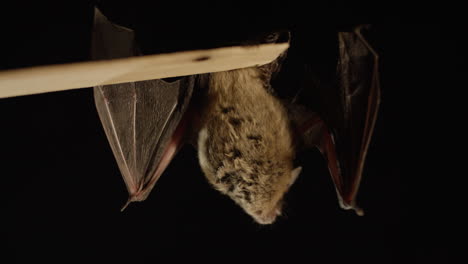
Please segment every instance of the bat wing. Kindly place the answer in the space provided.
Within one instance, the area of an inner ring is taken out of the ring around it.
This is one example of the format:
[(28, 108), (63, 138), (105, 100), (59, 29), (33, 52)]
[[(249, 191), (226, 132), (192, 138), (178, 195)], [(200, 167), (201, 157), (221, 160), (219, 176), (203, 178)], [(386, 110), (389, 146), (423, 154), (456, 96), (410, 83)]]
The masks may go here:
[[(98, 113), (111, 147), (127, 187), (130, 197), (124, 208), (132, 201), (144, 201), (182, 143), (188, 120), (184, 115), (189, 105), (194, 85), (194, 76), (188, 76), (173, 82), (167, 82), (163, 80), (153, 80), (101, 86), (96, 86), (93, 92)], [(96, 13), (93, 43), (93, 53), (95, 58), (115, 58), (135, 55), (136, 50), (133, 32), (128, 29), (112, 24), (96, 8)]]
[[(314, 90), (307, 95), (314, 98), (315, 102), (313, 110), (292, 104), (288, 107), (289, 112), (301, 138), (301, 144), (306, 147), (317, 146), (322, 153), (328, 165), (329, 171), (335, 185), (341, 207), (345, 209), (354, 209), (360, 216), (364, 212), (357, 206), (355, 201), (361, 178), (367, 151), (377, 117), (380, 99), (380, 91), (378, 69), (378, 56), (363, 36), (361, 27), (357, 27), (353, 32), (338, 32), (338, 46), (339, 52), (337, 68), (337, 80), (329, 85), (323, 85), (310, 74), (305, 89)], [(304, 95), (308, 91), (301, 91)]]
[(338, 95), (333, 103), (341, 107), (326, 117), (330, 135), (330, 143), (325, 135), (321, 148), (327, 155), (328, 164), (342, 207), (346, 209), (355, 209), (358, 214), (363, 213), (356, 205), (355, 200), (361, 179), (367, 151), (375, 125), (380, 101), (380, 86), (378, 68), (378, 56), (364, 37), (362, 33), (362, 27), (358, 27), (352, 32), (342, 32), (338, 33), (339, 49), (339, 59), (337, 72), (339, 77), (338, 82)]

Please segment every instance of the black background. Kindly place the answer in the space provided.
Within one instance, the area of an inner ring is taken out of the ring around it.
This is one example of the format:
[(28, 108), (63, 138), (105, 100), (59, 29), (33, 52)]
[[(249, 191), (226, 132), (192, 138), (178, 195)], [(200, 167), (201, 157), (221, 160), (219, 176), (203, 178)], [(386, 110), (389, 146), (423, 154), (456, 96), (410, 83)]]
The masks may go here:
[[(304, 167), (300, 177), (287, 195), (286, 215), (270, 226), (259, 226), (230, 200), (211, 189), (200, 171), (195, 150), (188, 146), (182, 149), (159, 181), (146, 202), (133, 204), (121, 214), (120, 209), (127, 197), (125, 186), (96, 113), (91, 88), (3, 99), (0, 100), (0, 153), (2, 201), (1, 206), (1, 239), (7, 242), (1, 249), (5, 260), (13, 258), (19, 263), (29, 263), (38, 261), (72, 263), (96, 262), (139, 263), (162, 262), (161, 257), (170, 257), (173, 261), (182, 260), (265, 262), (288, 260), (292, 262), (326, 261), (330, 263), (386, 263), (421, 262), (448, 263), (456, 259), (452, 253), (455, 238), (463, 231), (456, 226), (452, 185), (457, 184), (453, 174), (435, 169), (444, 163), (444, 152), (435, 151), (435, 145), (448, 143), (450, 138), (432, 137), (450, 128), (449, 118), (441, 111), (443, 100), (433, 101), (431, 95), (441, 96), (445, 93), (453, 93), (458, 84), (448, 83), (449, 75), (458, 75), (458, 57), (451, 40), (457, 32), (453, 27), (423, 18), (409, 21), (403, 18), (415, 11), (396, 15), (388, 4), (366, 12), (361, 6), (340, 4), (328, 5), (314, 4), (312, 8), (295, 4), (271, 3), (266, 7), (251, 6), (247, 3), (221, 4), (214, 6), (196, 4), (132, 2), (131, 6), (115, 0), (113, 6), (105, 5), (109, 16), (123, 24), (140, 29), (140, 40), (146, 52), (155, 52), (209, 47), (232, 41), (260, 31), (281, 27), (291, 28), (302, 41), (295, 46), (296, 54), (302, 54), (307, 61), (322, 53), (311, 47), (321, 47), (323, 38), (337, 31), (376, 18), (370, 40), (380, 54), (382, 82), (382, 103), (374, 136), (370, 146), (358, 201), (367, 213), (362, 218), (339, 208), (335, 192), (322, 159), (316, 151), (310, 151), (299, 158)], [(20, 3), (2, 8), (5, 32), (2, 39), (1, 65), (2, 69), (86, 60), (88, 56), (93, 3), (82, 1), (59, 2), (43, 1), (33, 4)], [(418, 7), (418, 14), (426, 10)]]

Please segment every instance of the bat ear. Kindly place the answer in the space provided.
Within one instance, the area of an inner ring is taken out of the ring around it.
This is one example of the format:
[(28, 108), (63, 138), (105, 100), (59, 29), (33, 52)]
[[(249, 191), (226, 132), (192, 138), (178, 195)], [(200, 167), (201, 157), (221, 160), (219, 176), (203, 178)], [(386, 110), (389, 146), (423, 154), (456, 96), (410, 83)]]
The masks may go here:
[(293, 170), (292, 170), (291, 174), (292, 178), (291, 176), (291, 182), (290, 180), (289, 186), (293, 185), (296, 180), (300, 174), (302, 169), (302, 167), (300, 166), (298, 167)]

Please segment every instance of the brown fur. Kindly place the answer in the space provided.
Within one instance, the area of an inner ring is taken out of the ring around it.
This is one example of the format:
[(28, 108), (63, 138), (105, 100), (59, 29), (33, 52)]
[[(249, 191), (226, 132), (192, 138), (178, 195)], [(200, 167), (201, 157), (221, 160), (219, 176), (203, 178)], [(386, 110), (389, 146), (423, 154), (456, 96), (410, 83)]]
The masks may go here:
[(264, 224), (272, 223), (281, 212), (281, 201), (284, 194), (292, 183), (294, 177), (293, 168), (294, 151), (292, 144), (292, 137), (286, 110), (279, 100), (266, 91), (260, 67), (242, 69), (210, 74), (208, 82), (207, 101), (202, 112), (201, 128), (198, 140), (199, 157), (202, 170), (209, 181), (216, 189), (229, 196), (259, 223)]

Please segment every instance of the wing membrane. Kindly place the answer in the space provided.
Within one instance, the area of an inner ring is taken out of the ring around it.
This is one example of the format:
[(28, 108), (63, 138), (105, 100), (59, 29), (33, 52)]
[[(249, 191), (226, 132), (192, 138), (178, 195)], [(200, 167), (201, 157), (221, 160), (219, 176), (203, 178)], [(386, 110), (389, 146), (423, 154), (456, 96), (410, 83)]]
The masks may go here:
[(113, 152), (130, 194), (130, 201), (140, 201), (145, 199), (164, 169), (157, 173), (168, 145), (173, 141), (173, 136), (188, 106), (193, 88), (193, 77), (187, 77), (172, 83), (161, 80), (155, 80), (95, 87), (94, 91), (96, 107)]
[[(167, 82), (163, 80), (152, 80), (94, 87), (94, 94), (96, 107), (106, 134), (130, 195), (129, 202), (145, 200), (148, 195), (179, 147), (182, 143), (182, 128), (186, 123), (181, 121), (189, 105), (194, 85), (194, 76), (188, 76), (173, 82)], [(100, 59), (118, 58), (138, 55), (133, 31), (129, 29), (113, 24), (96, 9), (93, 37), (93, 58)]]
[[(332, 114), (339, 116), (330, 119), (328, 124), (330, 133), (333, 137), (338, 164), (340, 169), (340, 173), (331, 173), (343, 208), (350, 209), (357, 209), (355, 201), (360, 182), (368, 148), (376, 120), (380, 101), (380, 91), (378, 71), (378, 57), (376, 53), (362, 35), (362, 27), (358, 27), (352, 32), (342, 32), (338, 33), (339, 49), (339, 59), (337, 72), (339, 77), (338, 87), (340, 92), (337, 99), (340, 100), (338, 111)], [(330, 168), (335, 164), (329, 164)]]

